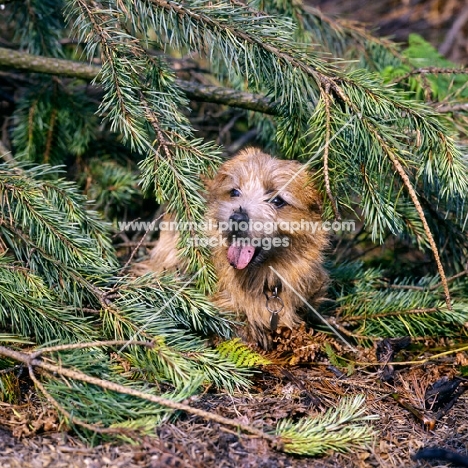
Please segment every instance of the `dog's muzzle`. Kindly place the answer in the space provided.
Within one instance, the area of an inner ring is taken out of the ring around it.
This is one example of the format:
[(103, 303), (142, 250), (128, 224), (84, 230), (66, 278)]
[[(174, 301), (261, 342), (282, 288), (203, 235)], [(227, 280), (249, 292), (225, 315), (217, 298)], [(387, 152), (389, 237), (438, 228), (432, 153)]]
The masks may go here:
[(239, 209), (233, 212), (229, 219), (228, 237), (231, 244), (228, 249), (227, 254), (227, 258), (231, 266), (240, 270), (246, 268), (251, 262), (256, 252), (254, 247), (250, 244), (249, 231), (249, 217), (246, 211), (239, 207)]
[(238, 238), (241, 237), (246, 237), (249, 229), (249, 223), (250, 219), (246, 211), (239, 207), (239, 210), (233, 212), (229, 219), (229, 234)]

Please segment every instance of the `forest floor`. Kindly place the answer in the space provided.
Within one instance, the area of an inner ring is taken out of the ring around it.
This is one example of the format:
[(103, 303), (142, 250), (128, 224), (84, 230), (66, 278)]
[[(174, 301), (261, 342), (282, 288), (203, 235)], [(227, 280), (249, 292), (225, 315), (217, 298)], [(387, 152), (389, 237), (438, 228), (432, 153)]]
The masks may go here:
[[(235, 468), (330, 467), (389, 467), (445, 467), (462, 466), (439, 461), (413, 461), (412, 456), (423, 447), (442, 447), (465, 456), (468, 464), (468, 393), (463, 394), (467, 381), (455, 377), (455, 364), (459, 369), (463, 354), (459, 354), (423, 364), (409, 364), (394, 367), (362, 365), (344, 373), (328, 363), (325, 355), (315, 362), (292, 366), (274, 364), (253, 375), (253, 385), (248, 391), (233, 395), (210, 393), (209, 389), (203, 394), (190, 399), (189, 405), (268, 431), (272, 431), (280, 419), (321, 415), (328, 408), (334, 408), (344, 396), (365, 395), (367, 414), (377, 415), (378, 419), (372, 422), (376, 436), (374, 442), (368, 447), (357, 452), (342, 454), (333, 453), (325, 456), (312, 458), (294, 456), (277, 451), (271, 447), (267, 441), (241, 433), (189, 414), (182, 414), (173, 422), (168, 422), (156, 429), (157, 437), (143, 439), (136, 445), (101, 445), (91, 448), (69, 433), (52, 431), (58, 425), (55, 411), (44, 407), (33, 398), (22, 405), (12, 406), (3, 403), (0, 408), (0, 445), (0, 466), (5, 468), (84, 467), (90, 468), (113, 467)], [(436, 382), (440, 382), (439, 397), (446, 394), (447, 399), (427, 410), (430, 403), (427, 391)], [(360, 360), (370, 360), (375, 349), (360, 349)], [(410, 358), (410, 351), (399, 351), (398, 360)], [(453, 395), (453, 405), (449, 410), (447, 403)]]

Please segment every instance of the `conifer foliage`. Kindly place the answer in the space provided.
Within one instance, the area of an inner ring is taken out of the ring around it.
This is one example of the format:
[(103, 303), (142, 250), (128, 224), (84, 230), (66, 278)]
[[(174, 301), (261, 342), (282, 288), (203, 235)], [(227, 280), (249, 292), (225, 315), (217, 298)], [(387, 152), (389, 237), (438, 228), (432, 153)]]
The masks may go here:
[[(0, 395), (9, 401), (8, 370), (15, 362), (23, 363), (39, 395), (56, 407), (64, 421), (85, 436), (132, 438), (141, 433), (154, 433), (154, 426), (178, 409), (191, 411), (180, 402), (208, 385), (227, 392), (248, 387), (252, 368), (269, 363), (235, 339), (212, 347), (205, 338), (216, 335), (225, 341), (232, 336), (232, 321), (216, 311), (207, 298), (216, 283), (206, 248), (190, 245), (189, 238), (202, 235), (195, 228), (181, 232), (180, 253), (189, 266), (187, 275), (133, 278), (127, 272), (145, 238), (134, 244), (130, 257), (122, 260), (117, 242), (133, 240), (118, 230), (118, 220), (149, 219), (146, 206), (151, 199), (193, 226), (204, 218), (203, 178), (217, 169), (224, 149), (210, 138), (210, 132), (195, 118), (200, 102), (238, 113), (229, 129), (255, 128), (257, 143), (286, 158), (300, 159), (314, 170), (324, 201), (324, 220), (354, 218), (362, 228), (354, 238), (342, 237), (348, 251), (395, 238), (411, 249), (423, 251), (432, 264), (419, 279), (396, 274), (383, 256), (379, 268), (339, 259), (332, 267), (335, 322), (357, 340), (390, 336), (460, 336), (468, 319), (465, 275), (468, 178), (466, 154), (466, 72), (445, 61), (421, 38), (413, 38), (408, 50), (372, 36), (366, 29), (329, 19), (316, 10), (287, 0), (180, 0), (27, 0), (6, 3), (2, 15), (0, 58), (0, 85), (7, 95), (0, 155), (0, 294), (1, 357)], [(330, 449), (342, 451), (371, 439), (360, 399), (347, 401), (321, 419), (299, 422), (284, 421), (274, 435), (261, 433), (268, 440), (284, 436), (288, 439), (287, 451), (312, 455)], [(337, 431), (324, 447), (317, 443), (330, 425)], [(418, 55), (430, 58), (432, 67), (419, 68)], [(253, 429), (231, 422), (246, 432)], [(384, 277), (393, 270), (393, 280)]]

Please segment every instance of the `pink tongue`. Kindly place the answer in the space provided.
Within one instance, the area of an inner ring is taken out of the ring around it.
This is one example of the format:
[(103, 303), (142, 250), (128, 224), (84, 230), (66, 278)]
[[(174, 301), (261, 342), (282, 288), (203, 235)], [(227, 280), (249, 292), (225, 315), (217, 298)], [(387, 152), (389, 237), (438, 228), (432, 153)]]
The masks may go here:
[(252, 259), (255, 252), (255, 248), (251, 246), (243, 246), (232, 244), (229, 248), (227, 253), (227, 257), (230, 265), (237, 269), (243, 269), (249, 264)]

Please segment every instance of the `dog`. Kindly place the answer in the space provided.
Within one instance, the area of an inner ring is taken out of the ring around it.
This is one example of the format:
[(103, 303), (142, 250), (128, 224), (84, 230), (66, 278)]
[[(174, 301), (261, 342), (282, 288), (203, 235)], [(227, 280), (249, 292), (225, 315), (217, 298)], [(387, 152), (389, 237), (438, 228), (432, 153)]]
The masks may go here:
[[(328, 279), (323, 263), (323, 254), (328, 242), (326, 231), (320, 229), (321, 215), (321, 197), (312, 182), (312, 176), (305, 166), (295, 161), (277, 159), (255, 148), (247, 148), (222, 164), (215, 176), (205, 182), (207, 190), (207, 211), (206, 215), (207, 235), (211, 242), (211, 258), (217, 274), (217, 289), (211, 301), (222, 311), (235, 312), (238, 318), (247, 324), (244, 339), (256, 341), (263, 349), (271, 349), (273, 335), (279, 327), (294, 329), (302, 323), (302, 311), (306, 310), (305, 300), (314, 306), (324, 294)], [(183, 261), (176, 256), (177, 234), (162, 230), (159, 242), (151, 253), (150, 259), (143, 264), (140, 273), (147, 270), (156, 271), (183, 269)]]

